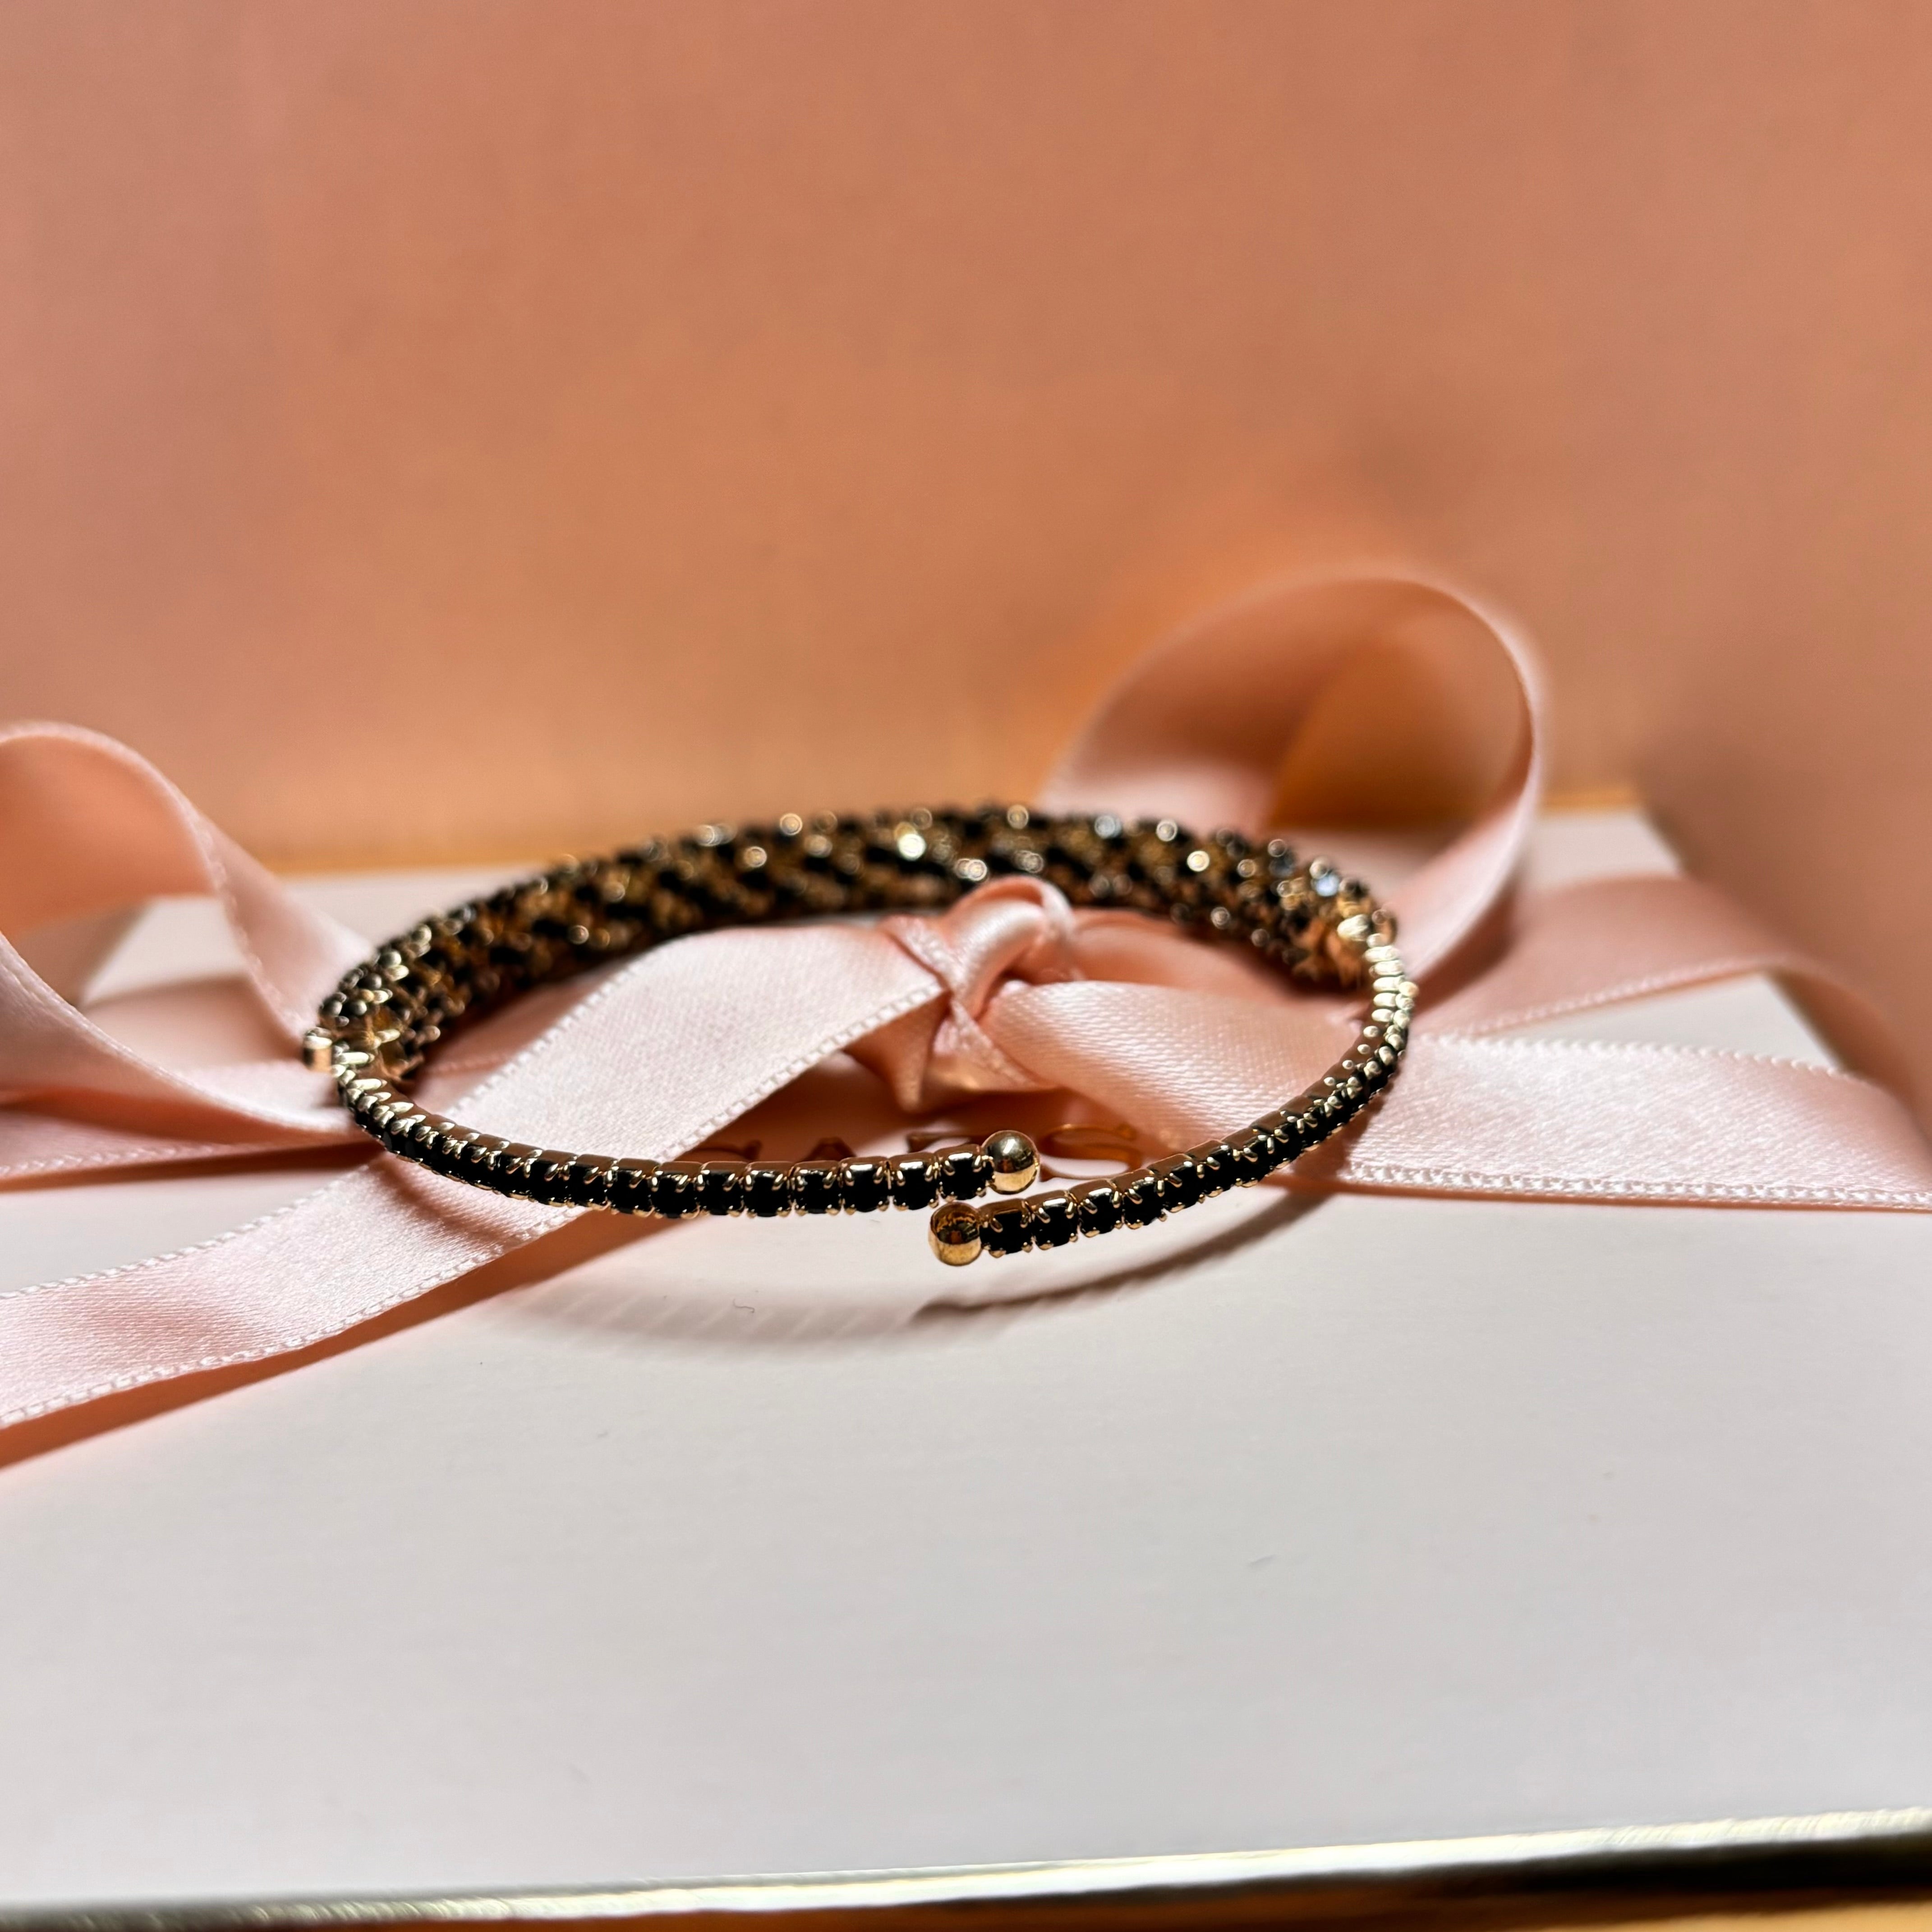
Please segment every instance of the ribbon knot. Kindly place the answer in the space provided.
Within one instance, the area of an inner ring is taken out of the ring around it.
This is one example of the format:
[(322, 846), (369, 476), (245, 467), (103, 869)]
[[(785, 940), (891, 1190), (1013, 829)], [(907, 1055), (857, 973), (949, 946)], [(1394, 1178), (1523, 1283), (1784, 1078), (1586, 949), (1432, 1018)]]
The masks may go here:
[(938, 917), (895, 914), (881, 921), (879, 928), (938, 981), (943, 996), (876, 1030), (850, 1050), (886, 1082), (898, 1104), (908, 1112), (927, 1112), (954, 1098), (1000, 1090), (1043, 1090), (1054, 1083), (1031, 1072), (1003, 1047), (986, 1016), (997, 996), (1007, 983), (1056, 984), (1082, 976), (1076, 952), (1076, 914), (1059, 889), (1042, 880), (1010, 878), (982, 886)]

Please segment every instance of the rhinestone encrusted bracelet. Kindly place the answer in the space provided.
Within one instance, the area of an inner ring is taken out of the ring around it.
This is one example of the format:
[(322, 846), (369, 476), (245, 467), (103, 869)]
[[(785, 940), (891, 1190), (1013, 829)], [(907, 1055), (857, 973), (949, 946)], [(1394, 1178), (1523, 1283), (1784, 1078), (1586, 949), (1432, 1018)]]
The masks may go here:
[[(345, 976), (302, 1042), (310, 1067), (330, 1072), (351, 1118), (387, 1150), (448, 1177), (521, 1199), (674, 1219), (700, 1214), (778, 1215), (931, 1208), (931, 1245), (946, 1263), (1067, 1245), (1078, 1238), (1148, 1223), (1234, 1186), (1252, 1184), (1329, 1137), (1366, 1106), (1399, 1069), (1416, 995), (1394, 944), (1394, 918), (1359, 884), (1320, 858), (1303, 862), (1279, 839), (1258, 844), (1230, 830), (1198, 838), (1174, 822), (1038, 814), (1017, 804), (968, 811), (916, 809), (865, 817), (785, 815), (769, 826), (706, 826), (684, 836), (559, 867), (415, 926)], [(1245, 944), (1298, 980), (1366, 992), (1370, 1006), (1350, 1052), (1309, 1090), (1225, 1138), (1064, 1190), (1029, 1194), (1041, 1171), (1034, 1142), (1011, 1129), (972, 1144), (892, 1156), (771, 1162), (706, 1159), (664, 1162), (537, 1148), (477, 1132), (416, 1104), (406, 1090), (434, 1048), (458, 1027), (530, 989), (690, 933), (813, 916), (944, 908), (983, 880), (1003, 875), (1042, 878), (1077, 906), (1129, 909), (1166, 918), (1189, 932)]]

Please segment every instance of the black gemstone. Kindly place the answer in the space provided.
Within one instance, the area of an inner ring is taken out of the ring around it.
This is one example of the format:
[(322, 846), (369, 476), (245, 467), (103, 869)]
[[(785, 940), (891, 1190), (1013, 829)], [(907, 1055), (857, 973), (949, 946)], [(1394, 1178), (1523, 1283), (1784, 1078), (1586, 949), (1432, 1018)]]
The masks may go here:
[(991, 1162), (976, 1146), (947, 1150), (941, 1156), (944, 1190), (951, 1198), (971, 1199), (985, 1190), (991, 1178)]
[(482, 1182), (486, 1177), (495, 1153), (506, 1144), (494, 1136), (477, 1133), (459, 1151), (459, 1177), (473, 1182)]
[(691, 1216), (699, 1211), (702, 1168), (696, 1162), (675, 1162), (661, 1165), (656, 1169), (651, 1186), (652, 1210), (662, 1218), (674, 1219)]
[(468, 1148), (476, 1136), (468, 1130), (454, 1129), (438, 1136), (426, 1151), (425, 1162), (434, 1172), (456, 1178), (462, 1174)]
[(565, 1178), (565, 1196), (572, 1204), (587, 1208), (608, 1205), (613, 1162), (608, 1157), (597, 1156), (579, 1156), (571, 1162)]
[(766, 1162), (751, 1164), (746, 1169), (744, 1185), (746, 1205), (752, 1215), (768, 1218), (789, 1213), (792, 1205), (790, 1184), (791, 1170), (787, 1165)]
[(470, 1180), (480, 1188), (489, 1188), (491, 1194), (513, 1194), (516, 1190), (509, 1174), (500, 1174), (488, 1160), (470, 1175)]
[(1160, 1178), (1151, 1169), (1142, 1168), (1120, 1177), (1120, 1218), (1127, 1226), (1145, 1226), (1160, 1219), (1164, 1211)]
[(1011, 1254), (1023, 1251), (1030, 1245), (1030, 1204), (1024, 1201), (1010, 1201), (982, 1210), (980, 1218), (982, 1245), (985, 1251), (994, 1254)]
[(620, 1160), (613, 1162), (610, 1172), (608, 1189), (610, 1205), (619, 1211), (640, 1214), (652, 1213), (652, 1180), (656, 1171), (656, 1162), (638, 1160)]
[(566, 1153), (547, 1150), (539, 1151), (529, 1162), (527, 1179), (530, 1198), (544, 1204), (566, 1204), (568, 1200), (567, 1184), (571, 1156)]
[(1066, 1193), (1053, 1193), (1032, 1198), (1029, 1231), (1034, 1245), (1042, 1248), (1058, 1247), (1073, 1242), (1078, 1233), (1073, 1203)]
[(1258, 1182), (1275, 1168), (1282, 1159), (1274, 1137), (1255, 1127), (1250, 1127), (1230, 1137), (1228, 1145), (1238, 1184)]
[(704, 1164), (699, 1190), (700, 1204), (704, 1212), (713, 1215), (724, 1215), (742, 1211), (745, 1204), (745, 1169), (741, 1163), (712, 1161)]
[(806, 1214), (822, 1214), (836, 1211), (839, 1209), (842, 1162), (836, 1160), (802, 1162), (795, 1169), (791, 1190), (798, 1210)]
[(1192, 1206), (1202, 1197), (1202, 1177), (1199, 1168), (1190, 1155), (1182, 1154), (1154, 1163), (1152, 1170), (1159, 1180), (1162, 1204), (1169, 1210)]
[(484, 1184), (501, 1192), (521, 1196), (526, 1196), (530, 1162), (541, 1150), (526, 1144), (500, 1143), (488, 1157)]
[(1238, 1166), (1232, 1149), (1226, 1142), (1205, 1142), (1187, 1150), (1187, 1156), (1193, 1162), (1200, 1176), (1200, 1198), (1208, 1198), (1230, 1190), (1238, 1180)]
[(940, 1193), (940, 1165), (935, 1158), (922, 1154), (896, 1157), (890, 1164), (890, 1194), (893, 1204), (900, 1208), (920, 1209), (932, 1206)]
[(844, 1206), (852, 1211), (868, 1212), (884, 1209), (888, 1204), (890, 1194), (890, 1165), (886, 1162), (860, 1158), (844, 1162), (844, 1175), (842, 1198)]
[(1080, 1230), (1086, 1234), (1100, 1234), (1111, 1231), (1120, 1223), (1121, 1204), (1118, 1190), (1111, 1180), (1098, 1180), (1082, 1184), (1071, 1191), (1069, 1195)]

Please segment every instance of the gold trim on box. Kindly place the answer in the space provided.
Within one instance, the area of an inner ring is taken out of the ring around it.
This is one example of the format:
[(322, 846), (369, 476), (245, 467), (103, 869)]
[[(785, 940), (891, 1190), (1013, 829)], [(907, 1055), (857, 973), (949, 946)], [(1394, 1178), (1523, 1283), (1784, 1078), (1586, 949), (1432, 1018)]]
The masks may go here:
[(843, 1918), (864, 1912), (872, 1928), (952, 1916), (961, 1909), (1003, 1909), (1008, 1923), (1078, 1916), (1117, 1922), (1180, 1913), (1192, 1926), (1234, 1907), (1244, 1922), (1344, 1913), (1352, 1919), (1430, 1906), (1510, 1903), (1520, 1923), (1531, 1906), (1552, 1918), (1591, 1899), (1668, 1896), (1710, 1908), (1726, 1900), (1820, 1890), (1908, 1893), (1932, 1889), (1932, 1810), (1912, 1809), (1646, 1826), (1624, 1826), (1249, 1852), (1188, 1854), (994, 1867), (964, 1867), (476, 1893), (206, 1900), (165, 1903), (0, 1907), (0, 1932), (277, 1932), (284, 1928), (523, 1924), (550, 1926), (764, 1914)]

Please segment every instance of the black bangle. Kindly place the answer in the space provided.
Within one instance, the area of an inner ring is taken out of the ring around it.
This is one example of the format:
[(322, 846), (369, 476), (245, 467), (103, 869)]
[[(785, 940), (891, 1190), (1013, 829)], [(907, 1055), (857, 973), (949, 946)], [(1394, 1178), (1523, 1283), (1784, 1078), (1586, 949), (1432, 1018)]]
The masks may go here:
[[(1110, 814), (1049, 817), (1013, 804), (969, 811), (918, 809), (863, 818), (788, 814), (770, 826), (706, 826), (688, 836), (560, 867), (416, 926), (344, 978), (303, 1042), (308, 1064), (332, 1072), (350, 1114), (388, 1151), (452, 1178), (532, 1202), (677, 1218), (700, 1214), (788, 1214), (929, 1208), (934, 1251), (953, 1264), (1150, 1222), (1237, 1185), (1252, 1184), (1323, 1141), (1366, 1106), (1398, 1070), (1416, 994), (1394, 946), (1394, 919), (1362, 886), (1318, 858), (1302, 864), (1280, 840), (1256, 845), (1234, 831), (1198, 839), (1172, 820), (1126, 823)], [(526, 990), (693, 932), (862, 911), (937, 910), (999, 875), (1044, 878), (1077, 905), (1126, 908), (1166, 917), (1191, 933), (1246, 944), (1300, 980), (1368, 991), (1372, 1003), (1352, 1048), (1316, 1087), (1227, 1137), (1066, 1190), (1025, 1195), (1040, 1173), (1034, 1142), (1010, 1129), (974, 1145), (900, 1156), (774, 1162), (708, 1159), (665, 1162), (541, 1149), (482, 1134), (416, 1105), (406, 1090), (434, 1047), (454, 1029)], [(1016, 1197), (972, 1207), (987, 1192)]]

